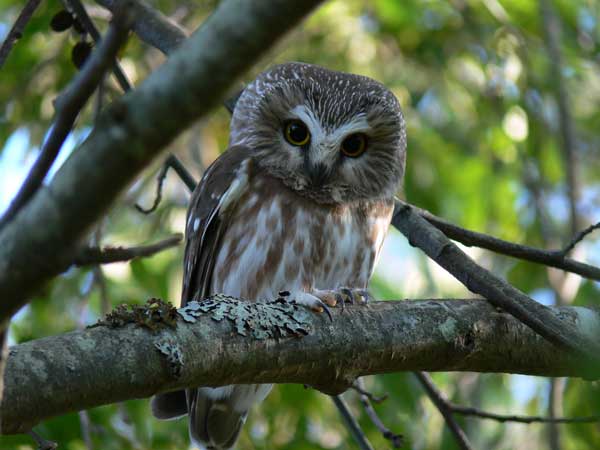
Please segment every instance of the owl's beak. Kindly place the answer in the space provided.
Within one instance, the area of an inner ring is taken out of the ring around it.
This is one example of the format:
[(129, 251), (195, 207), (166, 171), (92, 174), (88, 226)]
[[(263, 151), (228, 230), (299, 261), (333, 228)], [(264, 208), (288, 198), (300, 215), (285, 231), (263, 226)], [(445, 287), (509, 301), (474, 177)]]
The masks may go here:
[(308, 163), (307, 172), (309, 176), (311, 183), (313, 187), (320, 187), (324, 185), (328, 179), (330, 174), (329, 168), (325, 164), (321, 163), (312, 164)]

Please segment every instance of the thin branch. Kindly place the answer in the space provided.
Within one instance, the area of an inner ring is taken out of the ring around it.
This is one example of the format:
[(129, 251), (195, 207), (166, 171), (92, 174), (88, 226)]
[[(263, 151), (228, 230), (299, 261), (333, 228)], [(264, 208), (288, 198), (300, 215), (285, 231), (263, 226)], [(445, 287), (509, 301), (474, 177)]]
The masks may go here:
[(175, 171), (179, 177), (184, 183), (191, 193), (193, 192), (197, 184), (195, 179), (175, 155), (171, 154), (167, 159), (165, 163)]
[(322, 0), (251, 2), (232, 0), (223, 0), (197, 31), (169, 56), (166, 62), (148, 76), (136, 90), (120, 98), (104, 109), (97, 125), (84, 142), (69, 157), (48, 185), (41, 188), (19, 215), (0, 231), (0, 320), (4, 320), (24, 305), (31, 294), (53, 277), (64, 271), (71, 263), (85, 234), (107, 210), (122, 192), (164, 149), (185, 128), (217, 107), (243, 72), (247, 70), (283, 35), (302, 20)]
[[(322, 314), (311, 313), (300, 307), (291, 315), (277, 316), (277, 326), (286, 323), (293, 329), (301, 326), (307, 336), (267, 337), (265, 333), (272, 330), (273, 322), (269, 319), (276, 310), (291, 305), (278, 303), (268, 305), (219, 297), (215, 303), (221, 308), (192, 316), (190, 311), (182, 313), (190, 322), (161, 313), (164, 309), (153, 300), (147, 307), (136, 306), (135, 313), (116, 309), (109, 320), (115, 327), (102, 326), (31, 341), (11, 347), (5, 374), (5, 397), (0, 406), (0, 416), (3, 433), (16, 433), (26, 431), (42, 420), (69, 412), (199, 385), (212, 387), (231, 384), (290, 383), (308, 384), (328, 393), (340, 393), (327, 387), (350, 386), (358, 376), (404, 371), (451, 371), (500, 372), (550, 376), (594, 376), (585, 366), (586, 361), (549, 343), (510, 315), (499, 312), (483, 299), (399, 301), (373, 302), (368, 305), (347, 305), (343, 314), (340, 308), (332, 308), (333, 323)], [(561, 307), (550, 310), (564, 321), (596, 336), (600, 335), (600, 311), (581, 307)], [(138, 326), (127, 322), (133, 317)], [(157, 320), (169, 317), (171, 322)], [(368, 329), (368, 339), (363, 338)]]
[(533, 416), (511, 415), (496, 414), (472, 407), (467, 407), (448, 402), (449, 406), (453, 412), (461, 415), (493, 420), (500, 422), (512, 422), (528, 424), (535, 423), (577, 424), (578, 423), (595, 423), (600, 422), (600, 416), (568, 417), (555, 417)]
[[(86, 30), (91, 36), (95, 43), (98, 43), (101, 39), (101, 35), (80, 0), (63, 0), (64, 3), (70, 8)], [(115, 58), (112, 68), (115, 77), (124, 92), (128, 92), (131, 88), (131, 85), (125, 74)], [(128, 0), (125, 2), (120, 2), (121, 8), (126, 7), (130, 12), (131, 17), (128, 28), (130, 29), (135, 20), (134, 4), (132, 0)], [(114, 15), (119, 11), (116, 9)], [(126, 6), (122, 4), (126, 2)]]
[[(135, 20), (132, 27), (134, 31), (141, 40), (163, 52), (165, 54), (169, 54), (179, 46), (187, 37), (189, 33), (180, 25), (175, 23), (160, 12), (142, 1), (135, 1)], [(119, 4), (119, 0), (96, 0), (97, 3), (114, 12)]]
[(569, 244), (562, 250), (562, 254), (565, 255), (575, 248), (576, 245), (580, 242), (588, 235), (594, 231), (600, 228), (600, 222), (598, 222), (589, 226), (583, 230), (579, 231), (573, 238)]
[(1, 68), (17, 40), (21, 38), (24, 32), (26, 26), (35, 11), (39, 5), (41, 0), (29, 0), (24, 7), (5, 39), (0, 49), (0, 68)]
[(397, 200), (397, 207), (392, 219), (392, 224), (404, 234), (411, 245), (418, 247), (471, 291), (484, 297), (495, 306), (501, 308), (559, 347), (565, 348), (587, 357), (592, 361), (598, 362), (600, 353), (598, 343), (579, 333), (572, 327), (551, 313), (549, 308), (542, 305), (508, 283), (477, 264), (454, 244), (439, 230), (418, 214), (412, 206)]
[[(423, 209), (413, 206), (416, 212), (430, 223), (443, 232), (446, 236), (467, 246), (474, 246), (493, 251), (497, 253), (564, 270), (570, 272), (578, 274), (586, 278), (600, 281), (600, 268), (573, 260), (565, 257), (565, 252), (562, 250), (544, 250), (536, 248), (505, 241), (489, 235), (465, 229), (444, 220)], [(401, 206), (400, 202), (395, 204), (397, 208)]]
[(197, 183), (194, 178), (181, 162), (175, 155), (171, 154), (165, 161), (157, 175), (157, 182), (155, 198), (151, 207), (147, 209), (136, 203), (134, 206), (141, 214), (149, 214), (155, 211), (162, 199), (162, 193), (166, 176), (169, 168), (172, 168), (190, 191), (193, 192)]
[(376, 396), (370, 392), (364, 389), (362, 379), (359, 379), (350, 387), (357, 392), (362, 396), (365, 396), (370, 401), (378, 404), (384, 402), (389, 396), (387, 393), (381, 396)]
[(72, 263), (76, 266), (85, 266), (90, 265), (105, 264), (128, 261), (141, 257), (146, 257), (151, 256), (168, 248), (179, 246), (182, 238), (182, 234), (178, 234), (153, 244), (133, 247), (106, 247), (102, 248), (96, 247), (84, 247)]
[(84, 443), (87, 450), (93, 450), (93, 442), (91, 436), (91, 422), (89, 414), (86, 409), (78, 412), (82, 437)]
[(162, 194), (164, 183), (168, 170), (170, 167), (169, 163), (164, 163), (157, 175), (156, 193), (154, 201), (151, 207), (146, 209), (137, 203), (134, 206), (139, 213), (146, 214), (150, 214), (156, 210), (160, 203), (162, 199)]
[(118, 50), (127, 37), (130, 15), (127, 10), (122, 10), (120, 14), (116, 15), (109, 28), (105, 37), (74, 79), (56, 101), (56, 119), (43, 146), (39, 156), (22, 186), (0, 221), (0, 230), (6, 226), (37, 191), (57, 156), (79, 113), (102, 79), (104, 73), (111, 65)]
[(453, 412), (449, 406), (443, 395), (437, 388), (428, 373), (422, 372), (415, 372), (414, 374), (422, 385), (431, 400), (443, 416), (446, 423), (454, 436), (459, 447), (463, 450), (473, 450), (473, 448), (467, 437), (456, 421), (453, 416)]
[(364, 390), (362, 378), (358, 378), (354, 385), (351, 387), (361, 393), (359, 397), (365, 411), (370, 420), (379, 431), (385, 439), (389, 440), (393, 448), (401, 448), (403, 444), (403, 437), (401, 434), (397, 434), (388, 429), (377, 414), (370, 401), (377, 398), (378, 403), (386, 399), (383, 397), (379, 398)]
[(350, 411), (347, 405), (340, 395), (331, 396), (333, 401), (344, 421), (344, 422), (361, 450), (374, 450), (360, 426)]
[(55, 450), (58, 448), (58, 444), (56, 442), (48, 440), (43, 437), (33, 430), (29, 430), (27, 433), (35, 440), (38, 446), (38, 450)]

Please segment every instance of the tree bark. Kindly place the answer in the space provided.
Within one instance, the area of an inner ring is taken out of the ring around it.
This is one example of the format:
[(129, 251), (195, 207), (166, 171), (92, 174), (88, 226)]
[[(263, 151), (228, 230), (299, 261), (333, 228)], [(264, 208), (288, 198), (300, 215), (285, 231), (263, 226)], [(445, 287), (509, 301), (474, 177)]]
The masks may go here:
[[(333, 322), (324, 314), (315, 314), (297, 306), (290, 315), (267, 323), (271, 308), (282, 307), (275, 303), (266, 305), (258, 315), (256, 303), (228, 299), (229, 312), (214, 310), (186, 317), (195, 323), (186, 322), (179, 314), (172, 327), (164, 326), (154, 330), (130, 324), (114, 328), (103, 326), (27, 342), (11, 348), (6, 370), (4, 398), (0, 407), (1, 429), (4, 434), (24, 432), (44, 419), (74, 411), (193, 386), (218, 386), (236, 383), (304, 383), (329, 393), (341, 392), (358, 376), (401, 371), (467, 371), (516, 373), (547, 376), (590, 376), (582, 360), (554, 346), (510, 315), (499, 312), (485, 300), (430, 300), (377, 302), (332, 309)], [(556, 316), (589, 337), (600, 335), (600, 313), (596, 310), (580, 307), (551, 308)], [(278, 337), (266, 337), (276, 329), (282, 334)]]

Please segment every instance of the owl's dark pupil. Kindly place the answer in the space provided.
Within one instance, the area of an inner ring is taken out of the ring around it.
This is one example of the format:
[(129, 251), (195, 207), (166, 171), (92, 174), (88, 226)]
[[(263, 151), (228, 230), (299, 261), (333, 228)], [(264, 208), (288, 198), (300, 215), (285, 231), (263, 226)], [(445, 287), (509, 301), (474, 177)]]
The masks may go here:
[(345, 140), (343, 144), (345, 151), (349, 153), (356, 153), (360, 151), (362, 146), (362, 142), (361, 138), (357, 135), (352, 135), (345, 139)]
[(294, 122), (289, 125), (289, 130), (288, 132), (291, 139), (296, 142), (301, 142), (305, 140), (307, 136), (307, 130), (305, 126), (300, 123)]

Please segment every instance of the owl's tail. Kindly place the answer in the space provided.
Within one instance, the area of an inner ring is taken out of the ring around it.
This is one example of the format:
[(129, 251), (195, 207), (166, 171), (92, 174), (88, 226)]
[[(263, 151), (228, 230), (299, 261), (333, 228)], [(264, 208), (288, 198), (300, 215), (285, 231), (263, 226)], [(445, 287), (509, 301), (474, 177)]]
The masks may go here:
[(189, 413), (189, 432), (192, 443), (201, 449), (212, 450), (226, 450), (232, 448), (237, 440), (242, 427), (246, 419), (248, 411), (252, 404), (263, 400), (271, 389), (271, 385), (236, 385), (217, 388), (201, 388), (158, 395), (152, 399), (152, 411), (154, 416), (160, 419), (170, 419), (179, 417), (185, 413)]

